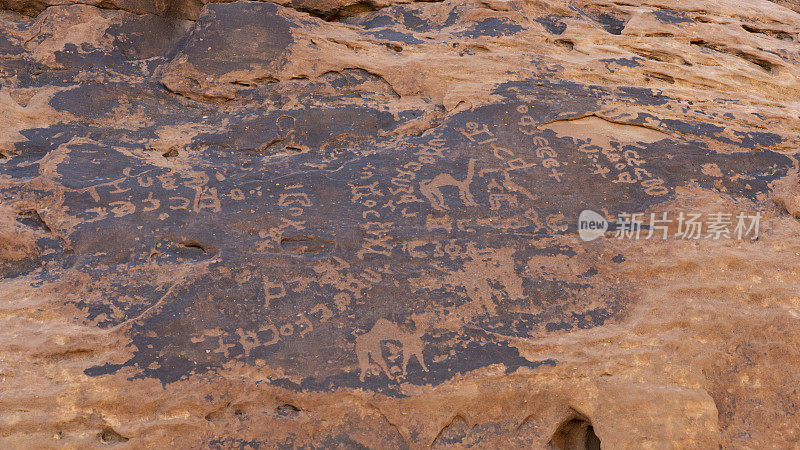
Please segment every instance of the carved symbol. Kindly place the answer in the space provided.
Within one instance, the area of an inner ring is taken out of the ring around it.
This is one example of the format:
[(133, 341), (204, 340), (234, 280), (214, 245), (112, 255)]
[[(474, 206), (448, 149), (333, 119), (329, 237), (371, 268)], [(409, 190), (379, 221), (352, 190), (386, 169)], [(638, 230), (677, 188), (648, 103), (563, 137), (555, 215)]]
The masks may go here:
[(517, 199), (514, 195), (505, 193), (489, 193), (490, 209), (493, 210), (497, 210), (501, 208), (504, 201), (507, 202), (509, 207), (517, 206)]
[(424, 345), (420, 337), (422, 333), (418, 331), (417, 334), (405, 332), (396, 325), (385, 319), (379, 319), (369, 332), (356, 337), (356, 343), (355, 347), (360, 369), (360, 380), (364, 381), (366, 373), (370, 370), (371, 359), (384, 371), (389, 379), (393, 378), (382, 352), (382, 342), (387, 341), (399, 342), (402, 349), (403, 357), (402, 375), (406, 375), (408, 362), (412, 356), (416, 357), (425, 372), (429, 371), (425, 364), (422, 352)]
[(450, 174), (440, 174), (429, 180), (420, 181), (420, 191), (430, 202), (434, 209), (439, 210), (447, 210), (448, 208), (445, 204), (441, 188), (445, 186), (451, 186), (456, 187), (459, 191), (459, 195), (466, 206), (476, 206), (477, 204), (474, 200), (469, 188), (474, 176), (475, 159), (470, 159), (467, 168), (467, 174), (464, 180), (460, 181), (456, 179)]

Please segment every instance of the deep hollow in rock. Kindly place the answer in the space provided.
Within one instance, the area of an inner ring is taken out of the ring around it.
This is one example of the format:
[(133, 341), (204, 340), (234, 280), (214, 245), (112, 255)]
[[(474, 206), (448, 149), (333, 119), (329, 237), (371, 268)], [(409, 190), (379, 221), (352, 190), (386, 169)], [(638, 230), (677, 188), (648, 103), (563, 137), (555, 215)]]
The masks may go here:
[(550, 448), (560, 450), (600, 450), (601, 446), (600, 440), (596, 434), (590, 421), (586, 418), (582, 416), (574, 416), (561, 424), (554, 434), (549, 444)]

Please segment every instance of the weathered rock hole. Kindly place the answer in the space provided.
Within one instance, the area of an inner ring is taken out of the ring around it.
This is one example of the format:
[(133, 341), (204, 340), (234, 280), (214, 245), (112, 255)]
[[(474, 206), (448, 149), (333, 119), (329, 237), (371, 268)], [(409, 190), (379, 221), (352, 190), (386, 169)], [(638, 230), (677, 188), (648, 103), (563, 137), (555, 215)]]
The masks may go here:
[(588, 419), (582, 416), (574, 416), (560, 425), (554, 434), (549, 444), (550, 448), (558, 450), (600, 450), (601, 446), (601, 442), (595, 433), (593, 427)]
[(263, 152), (267, 150), (274, 145), (278, 143), (283, 141), (283, 139), (281, 138), (275, 138), (268, 142), (263, 144), (259, 147), (258, 151)]
[(717, 23), (717, 21), (709, 17), (703, 16), (698, 16), (693, 18), (696, 22), (705, 23)]
[(691, 40), (689, 44), (695, 45), (715, 51), (735, 56), (758, 66), (768, 72), (773, 72), (775, 68), (774, 64), (758, 56), (735, 49), (731, 49), (722, 44), (712, 43), (702, 40)]
[(174, 147), (170, 147), (167, 151), (162, 154), (162, 156), (166, 158), (177, 157), (179, 153), (177, 147), (173, 146)]
[(748, 53), (742, 52), (736, 52), (735, 55), (760, 67), (768, 72), (773, 72), (775, 69), (775, 65), (768, 61), (757, 56)]
[(401, 52), (403, 51), (403, 47), (401, 45), (393, 43), (384, 43), (385, 46), (392, 50), (396, 52)]
[(230, 407), (231, 403), (229, 401), (225, 406), (219, 409), (210, 412), (204, 417), (206, 421), (213, 422), (219, 419), (223, 416), (225, 409)]
[[(279, 79), (271, 75), (266, 75), (259, 77), (253, 78), (252, 81), (247, 83), (250, 86), (254, 86), (260, 83), (279, 83), (280, 81)], [(307, 78), (307, 76), (301, 75), (299, 76)], [(303, 78), (297, 78), (300, 79), (305, 79)]]
[(464, 417), (460, 415), (456, 415), (438, 434), (434, 441), (433, 446), (442, 445), (453, 445), (462, 442), (471, 428)]
[(197, 241), (192, 239), (186, 239), (188, 240), (181, 241), (180, 244), (181, 245), (188, 248), (195, 248), (201, 250), (203, 253), (207, 253), (205, 246)]
[(324, 17), (324, 20), (331, 21), (339, 21), (354, 17), (363, 14), (369, 13), (381, 9), (379, 6), (369, 1), (365, 1), (363, 2), (343, 7), (337, 10), (331, 15)]
[(296, 235), (292, 236), (281, 237), (280, 244), (285, 244), (310, 242), (314, 240), (314, 236), (310, 235)]
[(666, 74), (653, 72), (648, 72), (644, 74), (648, 77), (664, 81), (670, 84), (674, 84), (675, 82), (674, 78), (671, 76)]
[(110, 445), (126, 442), (130, 439), (123, 436), (110, 427), (106, 425), (98, 435), (99, 440), (103, 443)]
[(280, 241), (281, 248), (282, 250), (291, 251), (295, 253), (314, 253), (327, 251), (333, 249), (336, 245), (336, 241), (331, 239), (326, 239), (318, 236), (310, 235), (291, 235), (282, 237)]
[(282, 405), (275, 408), (276, 413), (282, 416), (296, 416), (301, 410), (301, 409), (289, 403), (286, 403)]
[(790, 33), (781, 30), (777, 30), (761, 28), (756, 27), (744, 24), (741, 24), (742, 28), (747, 31), (754, 34), (762, 34), (770, 37), (788, 41), (794, 41), (794, 36)]
[(572, 41), (564, 39), (559, 39), (554, 41), (555, 45), (566, 49), (571, 52), (574, 48), (574, 44)]
[(645, 49), (633, 48), (629, 48), (630, 51), (643, 58), (655, 61), (686, 65), (688, 64), (683, 57), (674, 53), (664, 51)]
[(326, 21), (333, 22), (345, 20), (359, 15), (366, 14), (379, 10), (383, 7), (370, 0), (364, 0), (354, 4), (348, 5), (333, 9), (316, 7), (312, 3), (301, 0), (294, 0), (288, 6), (298, 11), (304, 12)]

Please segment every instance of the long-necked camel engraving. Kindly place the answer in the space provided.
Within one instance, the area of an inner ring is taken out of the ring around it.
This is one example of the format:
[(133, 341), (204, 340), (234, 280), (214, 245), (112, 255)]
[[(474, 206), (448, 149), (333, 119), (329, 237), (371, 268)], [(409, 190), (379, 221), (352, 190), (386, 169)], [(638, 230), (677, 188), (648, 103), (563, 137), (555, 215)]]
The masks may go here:
[(456, 179), (450, 174), (442, 173), (429, 180), (420, 181), (420, 191), (430, 202), (433, 208), (440, 211), (449, 209), (445, 203), (443, 194), (441, 188), (445, 186), (451, 186), (455, 187), (459, 190), (459, 194), (465, 206), (475, 206), (477, 205), (470, 191), (470, 185), (474, 177), (475, 159), (470, 159), (467, 166), (467, 173), (464, 179), (460, 181)]
[(382, 318), (377, 321), (369, 332), (356, 337), (355, 347), (358, 359), (360, 371), (360, 380), (364, 381), (366, 374), (370, 369), (372, 359), (387, 375), (390, 379), (393, 378), (382, 352), (382, 343), (386, 341), (395, 341), (400, 342), (403, 354), (402, 375), (406, 375), (408, 362), (412, 356), (416, 357), (423, 370), (428, 371), (422, 353), (424, 345), (420, 337), (422, 332), (413, 333), (405, 332), (392, 322)]

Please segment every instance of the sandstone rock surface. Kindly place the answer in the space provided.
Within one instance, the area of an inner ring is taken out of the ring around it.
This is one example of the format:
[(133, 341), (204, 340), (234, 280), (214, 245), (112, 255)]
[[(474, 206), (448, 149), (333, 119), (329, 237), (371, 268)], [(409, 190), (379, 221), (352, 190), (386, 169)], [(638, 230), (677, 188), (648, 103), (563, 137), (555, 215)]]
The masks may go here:
[[(537, 448), (795, 448), (800, 440), (800, 186), (797, 152), (800, 142), (800, 8), (796, 2), (537, 0), (211, 2), (120, 0), (82, 2), (0, 0), (0, 366), (0, 441), (4, 447), (418, 448), (422, 447)], [(760, 215), (759, 236), (681, 239), (673, 222), (666, 239), (580, 239), (577, 218), (587, 208), (618, 224), (619, 213)]]

